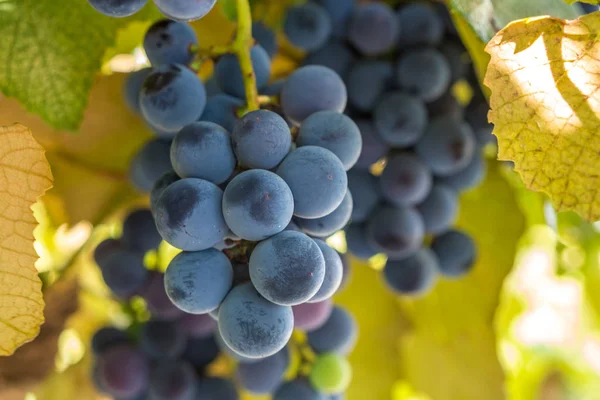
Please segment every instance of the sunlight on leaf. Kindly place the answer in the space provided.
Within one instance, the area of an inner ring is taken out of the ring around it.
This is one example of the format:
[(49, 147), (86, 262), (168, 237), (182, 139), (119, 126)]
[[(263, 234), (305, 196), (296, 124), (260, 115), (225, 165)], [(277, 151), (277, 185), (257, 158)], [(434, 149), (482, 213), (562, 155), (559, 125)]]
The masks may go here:
[(41, 283), (34, 265), (37, 258), (33, 245), (34, 240), (33, 231), (37, 225), (30, 206), (52, 186), (52, 176), (49, 165), (44, 155), (44, 149), (34, 139), (29, 129), (21, 125), (13, 125), (6, 127), (0, 127), (0, 203), (0, 355), (10, 355), (21, 345), (33, 339), (39, 332), (40, 326), (44, 321), (43, 312), (44, 304), (41, 291)]
[(597, 189), (600, 184), (600, 118), (600, 63), (600, 42), (596, 33), (600, 28), (600, 15), (592, 14), (573, 21), (542, 17), (514, 22), (498, 33), (485, 49), (492, 56), (484, 82), (492, 91), (489, 119), (495, 126), (494, 133), (499, 139), (499, 159), (513, 161), (527, 188), (547, 193), (558, 211), (573, 210), (592, 222), (600, 218), (600, 193)]

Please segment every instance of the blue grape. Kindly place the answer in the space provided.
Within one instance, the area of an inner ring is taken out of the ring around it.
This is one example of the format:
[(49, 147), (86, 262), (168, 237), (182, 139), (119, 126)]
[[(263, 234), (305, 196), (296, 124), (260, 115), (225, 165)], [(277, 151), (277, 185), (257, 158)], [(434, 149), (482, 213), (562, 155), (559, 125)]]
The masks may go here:
[(300, 5), (288, 8), (283, 26), (283, 31), (290, 42), (295, 46), (306, 51), (313, 51), (323, 46), (332, 34), (332, 24), (326, 10), (317, 4), (313, 3), (307, 3)]
[(584, 14), (588, 14), (591, 13), (596, 12), (599, 10), (599, 6), (597, 5), (590, 4), (581, 2), (576, 3), (580, 6)]
[(418, 3), (414, 3), (402, 7), (397, 14), (402, 33), (400, 36), (399, 43), (401, 47), (416, 47), (428, 45), (437, 46), (443, 40), (445, 27), (444, 22), (433, 7), (428, 4)]
[(164, 283), (164, 274), (154, 271), (152, 271), (141, 293), (141, 295), (146, 302), (148, 310), (153, 317), (163, 320), (174, 320), (184, 315), (183, 311), (176, 307), (167, 296)]
[(136, 252), (121, 250), (110, 255), (106, 260), (106, 262), (101, 271), (104, 280), (106, 284), (117, 297), (128, 297), (136, 293), (142, 286), (145, 282), (148, 275), (148, 271), (145, 267), (143, 261), (143, 255)]
[(351, 49), (343, 42), (334, 38), (317, 50), (308, 54), (304, 61), (304, 65), (320, 65), (329, 68), (338, 74), (339, 76), (344, 77), (352, 64), (355, 62), (355, 57)]
[(384, 53), (394, 47), (397, 42), (400, 31), (400, 26), (397, 18), (393, 11), (388, 5), (381, 3), (371, 3), (360, 5), (356, 8), (349, 24), (348, 37), (349, 41), (363, 54), (367, 56), (376, 56)]
[(300, 68), (290, 75), (283, 87), (281, 94), (281, 104), (286, 115), (290, 120), (296, 124), (300, 124), (309, 116), (316, 112), (328, 110), (341, 112), (345, 109), (347, 100), (347, 92), (344, 83), (338, 74), (326, 67), (315, 65), (309, 65)]
[(200, 370), (203, 369), (210, 365), (214, 361), (216, 360), (220, 353), (220, 349), (218, 346), (214, 335), (212, 334), (204, 338), (196, 338), (192, 337), (188, 338), (184, 352), (181, 358)]
[(427, 233), (436, 235), (446, 231), (450, 228), (457, 218), (459, 204), (456, 192), (449, 187), (439, 183), (434, 185), (428, 196), (417, 208), (423, 220), (425, 227)]
[(444, 276), (450, 278), (459, 278), (467, 274), (471, 270), (475, 263), (477, 256), (477, 250), (473, 239), (465, 233), (457, 230), (452, 230), (434, 238), (431, 248), (436, 255), (439, 261), (439, 272)]
[(327, 400), (326, 395), (320, 393), (316, 390), (306, 381), (299, 379), (285, 382), (275, 392), (273, 396), (273, 400)]
[(210, 182), (194, 178), (186, 178), (173, 183), (164, 190), (157, 203), (155, 211), (156, 222), (158, 230), (165, 241), (177, 248), (186, 251), (198, 251), (207, 249), (224, 239), (228, 231), (221, 209), (223, 193), (217, 186)]
[(227, 186), (224, 193), (222, 205), (223, 213), (226, 223), (233, 233), (243, 239), (257, 241), (270, 237), (284, 230), (291, 220), (294, 209), (294, 199), (291, 191), (283, 179), (274, 173), (264, 170), (255, 169), (243, 172), (235, 177)]
[(422, 135), (428, 121), (427, 109), (421, 100), (415, 97), (401, 92), (393, 92), (384, 96), (377, 105), (374, 111), (374, 123), (381, 138), (391, 146), (400, 148), (407, 147), (414, 145)]
[(355, 169), (368, 169), (371, 165), (375, 163), (386, 155), (390, 147), (385, 143), (377, 132), (372, 122), (368, 120), (360, 119), (355, 121), (361, 133), (362, 141), (362, 148), (360, 156), (355, 165)]
[[(215, 66), (214, 74), (220, 88), (227, 94), (243, 99), (247, 96), (244, 85), (244, 79), (237, 55), (231, 54), (226, 54), (219, 59)], [(255, 45), (251, 50), (250, 54), (254, 72), (256, 77), (256, 85), (259, 90), (265, 87), (269, 80), (271, 72), (271, 61), (266, 51), (259, 45)]]
[(353, 223), (358, 223), (366, 221), (374, 209), (380, 201), (381, 197), (381, 192), (378, 179), (366, 171), (354, 169), (348, 172), (348, 186), (349, 190), (352, 194), (353, 205), (351, 217)]
[(204, 400), (238, 400), (239, 396), (233, 383), (229, 380), (218, 377), (203, 377), (198, 382), (197, 388), (199, 399)]
[(291, 190), (294, 198), (294, 215), (303, 218), (320, 218), (332, 213), (342, 202), (347, 190), (347, 176), (343, 164), (331, 151), (317, 146), (305, 146), (297, 149), (290, 153), (277, 168), (277, 173), (287, 183)]
[(362, 146), (362, 140), (360, 130), (350, 117), (334, 111), (321, 111), (313, 114), (304, 120), (300, 128), (299, 133), (296, 139), (296, 143), (299, 147), (306, 146), (318, 146), (329, 150), (335, 154), (342, 162), (346, 171), (353, 167), (360, 155)]
[(397, 293), (403, 295), (415, 296), (427, 293), (431, 288), (435, 282), (437, 274), (438, 264), (436, 255), (429, 249), (424, 248), (420, 250), (413, 255), (405, 259), (396, 261), (389, 261), (383, 271), (384, 278), (387, 286)]
[(421, 217), (415, 210), (408, 208), (402, 208), (384, 207), (376, 211), (368, 223), (367, 228), (367, 238), (372, 246), (378, 250), (387, 254), (391, 260), (405, 258), (415, 253), (421, 247), (425, 232), (424, 224)]
[(152, 188), (154, 184), (162, 175), (171, 170), (170, 154), (170, 142), (159, 139), (155, 139), (146, 143), (136, 154), (131, 160), (129, 174), (131, 180), (134, 186), (139, 190), (145, 192), (149, 192)]
[(102, 269), (106, 266), (107, 262), (113, 254), (122, 250), (122, 246), (121, 241), (116, 239), (109, 238), (98, 244), (94, 251), (94, 259), (97, 265)]
[(186, 312), (194, 314), (204, 314), (216, 309), (221, 303), (231, 288), (233, 277), (233, 271), (229, 259), (220, 251), (212, 249), (202, 251), (192, 252), (183, 252), (177, 255), (170, 263), (165, 274), (165, 286), (167, 294), (173, 303), (179, 308)]
[(346, 231), (346, 240), (349, 251), (355, 256), (361, 259), (366, 260), (378, 254), (378, 250), (369, 242), (367, 237), (366, 226), (362, 224), (351, 224)]
[(293, 330), (293, 315), (291, 307), (277, 305), (263, 298), (249, 282), (233, 288), (220, 306), (218, 324), (220, 333), (225, 344), (236, 353), (247, 358), (263, 358), (274, 354), (281, 350), (286, 345), (290, 338)]
[(140, 346), (147, 355), (154, 359), (174, 359), (182, 355), (186, 344), (186, 338), (182, 331), (178, 330), (176, 325), (172, 322), (168, 321), (152, 320), (144, 324), (140, 332)]
[(239, 363), (236, 373), (237, 379), (242, 387), (249, 392), (254, 394), (261, 395), (273, 393), (282, 382), (286, 371), (290, 362), (290, 356), (287, 347), (277, 353), (271, 356), (254, 363), (249, 364), (245, 363)]
[(275, 32), (262, 22), (254, 22), (252, 26), (252, 33), (254, 38), (258, 43), (266, 52), (271, 58), (274, 56), (277, 51), (277, 40)]
[(447, 40), (440, 46), (439, 50), (444, 57), (445, 57), (449, 64), (451, 72), (451, 84), (467, 77), (470, 65), (467, 51), (459, 41), (455, 41)]
[(431, 172), (427, 166), (417, 157), (412, 153), (403, 153), (394, 156), (389, 160), (380, 178), (381, 188), (381, 192), (386, 199), (393, 204), (399, 206), (410, 206), (415, 205), (421, 202), (427, 197), (431, 190), (433, 182), (433, 177)]
[(245, 115), (236, 123), (232, 133), (232, 138), (233, 148), (240, 164), (248, 168), (271, 169), (277, 166), (290, 151), (291, 143), (291, 134), (288, 126), (284, 119), (274, 112), (266, 110), (256, 110)]
[(149, 399), (154, 400), (196, 400), (198, 380), (192, 366), (186, 362), (181, 360), (163, 360), (155, 366), (150, 376), (149, 389)]
[(88, 0), (89, 4), (97, 11), (107, 16), (120, 18), (129, 16), (134, 14), (141, 10), (146, 4), (148, 0)]
[(170, 170), (170, 171), (164, 173), (160, 178), (155, 181), (150, 194), (150, 201), (151, 209), (153, 213), (157, 206), (159, 198), (167, 187), (173, 183), (177, 182), (180, 178), (174, 171)]
[(170, 157), (173, 168), (178, 175), (183, 178), (198, 178), (206, 180), (218, 185), (224, 182), (231, 176), (236, 165), (236, 161), (231, 144), (229, 132), (221, 126), (211, 122), (195, 122), (184, 127), (177, 135), (171, 144)]
[(149, 28), (144, 37), (143, 46), (150, 63), (155, 66), (166, 64), (176, 64), (187, 65), (191, 63), (194, 58), (193, 47), (198, 46), (198, 40), (195, 32), (191, 26), (186, 23), (164, 19), (156, 22)]
[(129, 213), (123, 223), (123, 231), (121, 240), (124, 247), (130, 250), (143, 252), (144, 253), (157, 248), (162, 240), (156, 228), (153, 215), (149, 209), (139, 209)]
[(120, 345), (109, 349), (99, 357), (98, 364), (98, 379), (101, 386), (108, 394), (120, 398), (133, 398), (141, 394), (147, 387), (149, 380), (149, 368), (147, 360), (142, 353), (126, 345)]
[(124, 86), (124, 97), (126, 105), (133, 111), (136, 113), (140, 113), (139, 97), (143, 84), (145, 80), (152, 71), (152, 68), (144, 68), (137, 71), (131, 73), (127, 75), (125, 79)]
[(446, 185), (457, 191), (464, 191), (476, 187), (482, 182), (485, 177), (487, 166), (485, 158), (480, 155), (475, 154), (472, 160), (466, 167), (454, 174), (439, 180)]
[(309, 344), (316, 353), (336, 353), (344, 355), (351, 352), (356, 343), (358, 335), (358, 324), (350, 313), (343, 308), (335, 306), (325, 324), (314, 331), (308, 332), (307, 336)]
[(193, 71), (181, 65), (174, 64), (172, 65), (161, 65), (155, 68), (145, 81), (140, 94), (140, 108), (145, 119), (152, 125), (167, 131), (176, 131), (199, 119), (203, 112), (206, 102), (206, 92), (203, 84)]
[(296, 305), (306, 302), (316, 294), (323, 283), (326, 271), (326, 266), (324, 256), (318, 245), (305, 234), (293, 231), (285, 231), (273, 237), (259, 243), (251, 254), (249, 266), (251, 279), (257, 291), (269, 301), (284, 306)]
[(320, 302), (332, 297), (333, 295), (339, 288), (342, 280), (343, 271), (343, 267), (341, 259), (338, 253), (326, 243), (323, 241), (315, 238), (314, 241), (318, 246), (322, 253), (325, 261), (325, 274), (323, 282), (318, 291), (309, 301), (312, 303)]
[(111, 348), (122, 345), (129, 344), (130, 340), (126, 331), (123, 331), (113, 327), (103, 327), (94, 333), (91, 342), (91, 348), (95, 355), (102, 355)]
[(348, 100), (350, 105), (363, 112), (369, 112), (373, 111), (376, 105), (386, 90), (390, 87), (394, 74), (394, 70), (391, 62), (372, 60), (362, 60), (352, 66), (345, 81), (346, 81), (348, 93)]
[(348, 24), (355, 6), (357, 0), (316, 0), (316, 3), (322, 6), (328, 13), (332, 23), (333, 35), (337, 37), (342, 38), (346, 36), (348, 28)]
[(476, 99), (478, 98), (472, 100), (465, 110), (465, 119), (472, 129), (479, 147), (483, 147), (490, 143), (492, 143), (496, 140), (494, 135), (492, 135), (493, 125), (488, 122), (488, 116), (489, 106), (485, 99)]
[(188, 21), (200, 19), (209, 13), (216, 3), (217, 0), (153, 0), (158, 9), (164, 14), (171, 19), (182, 21)]
[(303, 232), (314, 237), (321, 237), (321, 238), (330, 236), (338, 231), (343, 229), (349, 222), (353, 211), (353, 200), (350, 191), (347, 191), (343, 201), (333, 212), (323, 217), (315, 219), (306, 219), (296, 218), (295, 222)]
[(420, 141), (416, 145), (415, 150), (418, 155), (429, 167), (435, 175), (443, 177), (452, 175), (467, 167), (474, 156), (476, 149), (476, 141), (473, 133), (471, 129), (467, 124), (457, 120), (449, 116), (433, 119), (426, 129)]
[(213, 336), (213, 333), (217, 325), (215, 321), (207, 314), (187, 314), (187, 313), (177, 320), (177, 326), (188, 338), (197, 339), (205, 339)]
[(296, 328), (308, 332), (312, 331), (319, 328), (327, 321), (333, 309), (333, 304), (330, 298), (320, 302), (300, 304), (292, 307), (292, 309), (294, 316), (294, 323)]
[(206, 106), (200, 120), (215, 123), (225, 128), (228, 132), (232, 131), (238, 119), (237, 110), (244, 106), (244, 101), (236, 97), (230, 96), (226, 94), (220, 93), (208, 98)]
[(427, 48), (423, 49), (412, 50), (403, 54), (398, 61), (397, 72), (397, 80), (402, 89), (426, 102), (434, 101), (443, 95), (449, 87), (451, 79), (451, 71), (449, 63), (441, 53), (434, 49)]

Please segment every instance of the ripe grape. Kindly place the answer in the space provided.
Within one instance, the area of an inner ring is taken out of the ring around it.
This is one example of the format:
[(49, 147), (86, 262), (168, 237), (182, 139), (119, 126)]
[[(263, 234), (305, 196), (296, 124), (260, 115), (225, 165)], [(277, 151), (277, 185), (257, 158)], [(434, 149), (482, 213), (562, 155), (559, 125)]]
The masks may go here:
[(181, 360), (163, 360), (155, 366), (150, 376), (149, 389), (149, 399), (172, 400), (193, 400), (196, 398), (198, 381), (192, 366), (186, 362)]
[(352, 194), (353, 205), (351, 217), (353, 223), (358, 223), (366, 221), (381, 199), (381, 192), (379, 180), (367, 171), (354, 169), (348, 172), (348, 186), (349, 190)]
[(109, 238), (98, 244), (94, 251), (94, 259), (97, 264), (102, 270), (106, 264), (106, 261), (109, 260), (111, 255), (118, 251), (122, 249), (122, 245), (120, 240)]
[(195, 32), (191, 26), (186, 23), (164, 19), (156, 22), (149, 28), (145, 35), (143, 43), (144, 49), (149, 60), (153, 66), (168, 64), (176, 64), (187, 65), (191, 63), (194, 58), (193, 47), (198, 46), (198, 40)]
[(476, 154), (467, 166), (454, 174), (443, 178), (440, 181), (457, 191), (464, 191), (476, 187), (482, 182), (485, 177), (487, 166), (485, 158), (477, 154)]
[(335, 353), (344, 355), (350, 352), (356, 343), (358, 332), (358, 326), (356, 321), (348, 311), (338, 306), (335, 306), (325, 324), (314, 331), (308, 332), (307, 336), (309, 344), (316, 353)]
[(289, 41), (295, 46), (306, 51), (313, 51), (323, 46), (332, 34), (332, 24), (326, 10), (317, 4), (313, 3), (307, 3), (300, 5), (288, 8), (283, 26), (283, 30)]
[(362, 148), (361, 153), (355, 165), (355, 169), (367, 169), (386, 155), (389, 149), (389, 147), (377, 132), (372, 121), (363, 119), (357, 119), (355, 122), (359, 128), (362, 139)]
[(254, 288), (250, 282), (232, 289), (220, 306), (218, 324), (219, 330), (226, 345), (236, 352), (245, 357), (252, 358), (263, 358), (274, 354), (281, 350), (286, 345), (290, 338), (293, 330), (293, 315), (291, 307), (277, 305), (263, 298)]
[(291, 231), (285, 231), (267, 240), (260, 242), (251, 254), (249, 266), (251, 279), (257, 291), (268, 300), (276, 304), (289, 306), (303, 303), (312, 298), (317, 292), (323, 283), (326, 270), (325, 260), (322, 252), (317, 244), (310, 238), (302, 233)]
[(378, 254), (378, 250), (370, 243), (367, 237), (366, 225), (362, 224), (351, 224), (346, 231), (346, 240), (349, 251), (358, 258), (366, 260)]
[(139, 99), (139, 95), (141, 91), (143, 84), (145, 80), (152, 71), (152, 68), (144, 68), (137, 71), (128, 74), (125, 80), (124, 85), (124, 97), (126, 105), (133, 111), (138, 114), (141, 112), (140, 108)]
[(472, 238), (465, 233), (457, 230), (451, 230), (435, 238), (431, 246), (432, 250), (437, 256), (439, 260), (439, 272), (444, 276), (450, 278), (458, 278), (463, 276), (471, 270), (476, 260), (477, 252), (475, 244)]
[(153, 0), (159, 10), (171, 19), (182, 21), (188, 21), (200, 19), (210, 12), (216, 3), (217, 0)]
[(152, 188), (155, 182), (163, 175), (167, 172), (171, 171), (170, 152), (170, 142), (160, 139), (156, 139), (146, 143), (131, 160), (129, 174), (131, 180), (134, 186), (139, 190), (143, 192), (149, 192)]
[(435, 100), (442, 96), (447, 90), (450, 84), (451, 76), (451, 71), (449, 63), (439, 51), (429, 48), (425, 48), (410, 51), (403, 54), (398, 61), (397, 72), (397, 80), (402, 89), (426, 102), (430, 102)]
[(333, 31), (333, 35), (340, 38), (346, 36), (350, 19), (356, 3), (356, 0), (316, 0), (316, 3), (322, 6), (327, 12), (332, 23)]
[(273, 400), (327, 400), (326, 396), (315, 389), (306, 381), (299, 379), (285, 382), (276, 390), (273, 396)]
[(186, 312), (194, 314), (204, 314), (216, 309), (221, 303), (231, 288), (233, 277), (233, 271), (229, 259), (221, 252), (215, 249), (208, 249), (203, 251), (189, 252), (183, 252), (177, 255), (171, 262), (168, 267), (164, 278), (167, 295), (176, 306)]
[(175, 247), (185, 251), (198, 251), (207, 249), (224, 239), (228, 231), (221, 209), (223, 193), (217, 186), (210, 182), (195, 178), (186, 178), (173, 183), (164, 190), (157, 203), (154, 212), (156, 219), (157, 228), (163, 239)]
[(360, 155), (362, 144), (362, 140), (359, 128), (348, 116), (334, 111), (321, 111), (313, 114), (305, 119), (300, 128), (296, 141), (297, 147), (308, 146), (318, 146), (329, 150), (335, 154), (342, 162), (346, 171), (353, 167)]
[(146, 78), (140, 94), (140, 108), (145, 119), (151, 124), (161, 129), (169, 131), (176, 131), (199, 119), (203, 112), (206, 102), (206, 92), (203, 84), (195, 74), (183, 65), (172, 64), (157, 66), (151, 74)]
[(109, 17), (119, 17), (117, 18), (126, 17), (135, 14), (145, 6), (148, 0), (88, 0), (89, 4), (97, 11)]
[(232, 132), (238, 119), (236, 111), (244, 106), (244, 101), (238, 98), (223, 93), (219, 93), (211, 97), (209, 97), (203, 113), (200, 119), (201, 121), (212, 122), (221, 126), (229, 132)]
[(337, 39), (333, 39), (314, 52), (308, 54), (304, 61), (304, 65), (319, 65), (329, 68), (335, 72), (341, 77), (345, 77), (347, 71), (356, 60), (351, 48), (343, 42)]
[(373, 56), (380, 55), (394, 47), (397, 42), (400, 32), (400, 26), (397, 18), (392, 9), (387, 5), (383, 3), (371, 3), (357, 6), (351, 19), (349, 24), (348, 37), (349, 41), (363, 54), (367, 56)]
[(149, 368), (147, 360), (142, 353), (127, 345), (121, 345), (109, 349), (101, 355), (98, 361), (98, 372), (99, 380), (103, 388), (110, 394), (116, 397), (123, 398), (132, 398), (142, 393), (147, 387), (149, 380)]
[(386, 90), (390, 88), (394, 74), (394, 70), (392, 64), (386, 61), (370, 60), (361, 60), (353, 65), (348, 74), (346, 81), (348, 93), (348, 100), (350, 105), (363, 112), (371, 112)]
[(291, 190), (294, 198), (294, 215), (303, 218), (320, 218), (332, 213), (342, 202), (347, 190), (347, 176), (342, 162), (329, 150), (315, 146), (305, 146), (297, 149), (290, 153), (277, 168), (277, 173), (287, 183)]
[(269, 171), (256, 169), (243, 172), (235, 177), (226, 187), (223, 197), (222, 207), (225, 220), (229, 228), (236, 235), (243, 239), (254, 241), (265, 239), (284, 230), (291, 220), (294, 208), (294, 200), (290, 189), (283, 179)]
[(123, 223), (123, 231), (121, 240), (124, 247), (130, 250), (137, 251), (144, 253), (157, 248), (162, 240), (156, 228), (153, 215), (149, 209), (139, 209), (129, 213)]
[(308, 301), (312, 303), (320, 302), (332, 297), (333, 295), (339, 288), (342, 280), (343, 271), (343, 267), (341, 259), (338, 253), (326, 243), (324, 241), (317, 239), (313, 239), (321, 251), (325, 262), (325, 273), (323, 282), (316, 294)]
[(301, 231), (311, 236), (324, 238), (330, 236), (336, 232), (343, 229), (349, 222), (353, 211), (353, 199), (349, 190), (347, 192), (341, 204), (331, 213), (323, 217), (314, 219), (308, 219), (296, 218), (295, 221)]
[(171, 145), (170, 154), (171, 163), (176, 173), (183, 178), (200, 178), (218, 185), (224, 182), (231, 176), (236, 165), (236, 161), (231, 144), (229, 132), (222, 127), (212, 122), (195, 122), (184, 127), (176, 136)]
[(140, 294), (146, 302), (148, 310), (153, 317), (163, 320), (174, 320), (184, 315), (183, 311), (181, 310), (173, 304), (167, 295), (164, 283), (164, 274), (153, 271), (148, 279)]
[(456, 192), (449, 187), (443, 184), (437, 183), (432, 188), (428, 196), (417, 208), (424, 222), (426, 233), (435, 235), (442, 233), (449, 229), (455, 221), (457, 217), (459, 204)]
[(186, 344), (186, 338), (183, 332), (177, 329), (177, 327), (174, 323), (169, 321), (152, 320), (145, 323), (142, 327), (140, 334), (140, 347), (148, 356), (154, 359), (161, 359), (161, 363), (165, 359), (175, 359), (182, 355)]
[(395, 292), (402, 295), (416, 296), (424, 294), (432, 287), (435, 282), (438, 268), (438, 260), (435, 254), (429, 249), (423, 248), (408, 258), (396, 261), (389, 261), (383, 271), (386, 284)]
[(101, 269), (103, 278), (106, 284), (116, 296), (125, 298), (133, 295), (142, 287), (145, 282), (148, 275), (148, 271), (145, 267), (143, 261), (143, 255), (138, 253), (122, 249), (109, 255)]
[(372, 246), (378, 250), (387, 254), (390, 259), (401, 259), (409, 256), (415, 253), (420, 247), (424, 237), (425, 231), (424, 225), (421, 216), (414, 210), (410, 208), (395, 208), (387, 206), (377, 210), (369, 221), (367, 227), (367, 238)]
[(253, 394), (262, 395), (273, 393), (282, 382), (290, 360), (289, 349), (286, 347), (280, 351), (273, 355), (263, 359), (255, 363), (248, 364), (243, 362), (239, 364), (236, 373), (237, 380), (243, 388)]
[[(216, 360), (220, 353), (220, 349), (215, 338), (219, 334), (215, 334), (211, 331), (209, 336), (202, 338), (189, 337), (186, 343), (186, 347), (183, 354), (182, 359), (188, 362), (194, 367), (202, 370)], [(198, 315), (193, 317), (199, 317)], [(208, 318), (212, 320), (209, 316)]]
[[(215, 77), (221, 89), (227, 94), (243, 99), (247, 96), (244, 85), (244, 79), (239, 61), (236, 55), (232, 54), (226, 54), (219, 59), (215, 66)], [(250, 54), (253, 68), (256, 78), (256, 84), (258, 91), (267, 85), (271, 72), (271, 61), (266, 51), (259, 45), (255, 45), (251, 50)]]
[(244, 166), (250, 168), (271, 169), (276, 167), (290, 151), (291, 143), (291, 137), (290, 130), (284, 119), (274, 112), (266, 110), (256, 110), (245, 115), (236, 123), (232, 132), (232, 138), (233, 148), (240, 163)]
[(292, 307), (294, 318), (295, 328), (308, 332), (315, 330), (323, 326), (329, 317), (333, 309), (333, 305), (332, 300), (328, 299), (323, 301), (311, 303), (304, 303)]
[(397, 14), (402, 33), (400, 36), (399, 43), (401, 47), (416, 47), (428, 45), (434, 46), (439, 45), (443, 38), (445, 27), (444, 22), (437, 13), (435, 9), (428, 4), (420, 3), (413, 3), (402, 7)]
[(433, 182), (433, 177), (428, 167), (416, 156), (412, 153), (406, 152), (393, 156), (388, 162), (380, 178), (381, 188), (381, 192), (386, 199), (393, 204), (399, 206), (410, 206), (415, 205), (423, 201), (428, 195), (431, 190)]
[(286, 116), (296, 124), (300, 124), (309, 116), (316, 112), (328, 110), (341, 112), (345, 109), (347, 100), (347, 92), (344, 83), (338, 74), (326, 67), (314, 65), (309, 65), (300, 68), (291, 74), (286, 81), (282, 89), (281, 96), (281, 104)]
[(374, 122), (378, 133), (382, 139), (392, 147), (408, 147), (414, 145), (421, 137), (428, 121), (427, 110), (425, 106), (420, 100), (415, 97), (402, 92), (393, 92), (385, 95), (377, 105), (374, 111)]
[(101, 355), (111, 348), (122, 345), (127, 345), (130, 341), (127, 332), (117, 329), (113, 327), (104, 327), (95, 332), (92, 338), (91, 345), (92, 350), (96, 356)]

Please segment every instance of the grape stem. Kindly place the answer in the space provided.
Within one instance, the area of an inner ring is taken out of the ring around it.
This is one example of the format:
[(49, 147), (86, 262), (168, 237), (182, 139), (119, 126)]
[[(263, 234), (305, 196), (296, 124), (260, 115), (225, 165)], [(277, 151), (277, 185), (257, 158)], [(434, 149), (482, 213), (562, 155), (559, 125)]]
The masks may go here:
[(260, 109), (256, 84), (256, 78), (253, 67), (251, 57), (251, 50), (255, 43), (252, 33), (252, 20), (251, 11), (248, 0), (237, 0), (237, 26), (236, 35), (232, 43), (226, 46), (215, 46), (210, 48), (209, 52), (212, 57), (215, 57), (230, 53), (235, 54), (238, 58), (242, 73), (246, 95), (246, 113)]

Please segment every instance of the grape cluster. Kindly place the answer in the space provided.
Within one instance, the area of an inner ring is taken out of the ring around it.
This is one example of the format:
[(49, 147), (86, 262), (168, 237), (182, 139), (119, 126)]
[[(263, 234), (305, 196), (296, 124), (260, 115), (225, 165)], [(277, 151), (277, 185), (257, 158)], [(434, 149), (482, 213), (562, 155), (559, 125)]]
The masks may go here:
[[(153, 0), (154, 4), (164, 15), (173, 20), (186, 21), (190, 21), (200, 19), (206, 15), (214, 6), (217, 0)], [(115, 18), (120, 18), (130, 16), (141, 10), (148, 2), (148, 0), (88, 0), (89, 4), (97, 11), (107, 16)]]
[(345, 228), (348, 250), (358, 258), (367, 259), (381, 253), (387, 256), (387, 264), (384, 270), (385, 281), (392, 290), (404, 295), (420, 295), (432, 287), (438, 274), (453, 278), (462, 276), (470, 270), (476, 258), (476, 248), (472, 239), (465, 233), (452, 228), (458, 213), (459, 193), (479, 184), (485, 175), (485, 162), (482, 149), (491, 141), (491, 129), (486, 117), (488, 107), (481, 93), (477, 93), (466, 109), (453, 97), (452, 88), (455, 83), (471, 79), (466, 51), (457, 37), (444, 7), (423, 2), (404, 4), (396, 10), (381, 1), (358, 5), (352, 0), (318, 0), (294, 7), (288, 14), (284, 30), (289, 42), (308, 52), (303, 68), (329, 67), (343, 78), (348, 91), (348, 106), (345, 111), (359, 128), (362, 139), (362, 151), (348, 174), (348, 184), (353, 197), (351, 224)]

